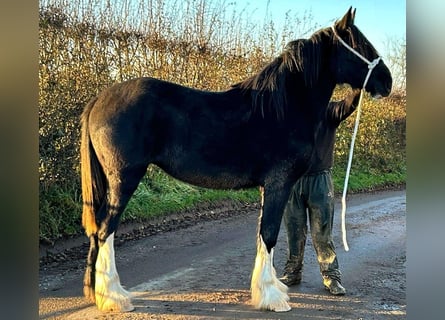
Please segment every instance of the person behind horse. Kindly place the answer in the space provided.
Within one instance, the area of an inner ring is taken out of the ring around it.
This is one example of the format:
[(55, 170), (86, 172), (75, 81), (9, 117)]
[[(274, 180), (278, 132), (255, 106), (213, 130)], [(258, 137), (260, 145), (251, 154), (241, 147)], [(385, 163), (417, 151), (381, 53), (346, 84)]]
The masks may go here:
[(342, 121), (352, 114), (358, 104), (360, 95), (360, 89), (353, 89), (346, 99), (329, 103), (318, 133), (313, 164), (307, 173), (298, 180), (293, 187), (290, 197), (285, 209), (283, 219), (287, 234), (288, 248), (288, 256), (283, 277), (279, 279), (288, 286), (299, 284), (302, 278), (302, 272), (307, 231), (307, 220), (309, 217), (311, 236), (316, 253), (324, 286), (332, 295), (343, 295), (347, 292), (341, 283), (341, 277), (332, 234), (334, 211), (334, 194), (331, 170), (333, 164), (335, 136), (336, 130)]

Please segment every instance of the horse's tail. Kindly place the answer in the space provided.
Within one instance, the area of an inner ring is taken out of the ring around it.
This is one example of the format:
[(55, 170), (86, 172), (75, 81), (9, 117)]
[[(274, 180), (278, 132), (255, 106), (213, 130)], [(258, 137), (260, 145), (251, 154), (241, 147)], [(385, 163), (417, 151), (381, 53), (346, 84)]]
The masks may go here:
[(81, 178), (83, 203), (82, 224), (88, 237), (93, 234), (97, 233), (98, 227), (96, 220), (96, 214), (105, 196), (105, 187), (106, 183), (104, 174), (101, 166), (99, 162), (95, 151), (91, 142), (88, 125), (90, 113), (97, 99), (96, 97), (87, 104), (81, 116), (81, 142), (80, 149), (81, 171)]

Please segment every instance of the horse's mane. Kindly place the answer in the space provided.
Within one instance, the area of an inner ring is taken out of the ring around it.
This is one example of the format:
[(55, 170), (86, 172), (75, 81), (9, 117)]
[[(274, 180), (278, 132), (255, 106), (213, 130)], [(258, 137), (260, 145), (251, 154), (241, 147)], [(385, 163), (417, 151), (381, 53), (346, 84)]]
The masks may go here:
[(287, 102), (286, 92), (294, 92), (296, 88), (290, 89), (286, 87), (291, 73), (299, 73), (302, 81), (301, 85), (310, 87), (318, 80), (322, 55), (322, 35), (327, 32), (325, 28), (314, 34), (308, 39), (299, 39), (288, 43), (282, 53), (266, 66), (257, 74), (233, 86), (235, 88), (239, 88), (251, 95), (253, 111), (259, 110), (264, 118), (265, 108), (269, 111), (275, 110), (278, 119), (283, 119)]

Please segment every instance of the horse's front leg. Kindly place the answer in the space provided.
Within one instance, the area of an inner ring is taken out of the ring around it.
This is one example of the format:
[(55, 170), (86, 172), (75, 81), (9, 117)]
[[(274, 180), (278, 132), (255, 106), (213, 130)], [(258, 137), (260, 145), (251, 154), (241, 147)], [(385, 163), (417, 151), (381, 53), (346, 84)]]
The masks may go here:
[(277, 278), (275, 269), (273, 265), (273, 249), (276, 244), (277, 240), (284, 208), (289, 196), (292, 185), (291, 183), (278, 186), (270, 185), (260, 189), (261, 195), (261, 208), (259, 222), (257, 244), (257, 253), (251, 281), (252, 304), (259, 309), (264, 309), (279, 312), (289, 311), (291, 309), (288, 303), (287, 287)]

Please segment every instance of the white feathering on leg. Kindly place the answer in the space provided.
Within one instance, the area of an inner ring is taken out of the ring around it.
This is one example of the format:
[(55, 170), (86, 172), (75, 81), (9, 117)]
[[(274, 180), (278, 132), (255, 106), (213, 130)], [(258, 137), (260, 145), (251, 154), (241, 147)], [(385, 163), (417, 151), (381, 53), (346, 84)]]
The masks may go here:
[(99, 310), (106, 311), (116, 311), (125, 312), (135, 310), (131, 302), (131, 294), (121, 286), (119, 276), (116, 269), (114, 247), (114, 232), (107, 239), (105, 243), (99, 248), (99, 250), (95, 267), (96, 268), (95, 293), (96, 304)]
[(252, 304), (258, 309), (265, 309), (280, 312), (288, 311), (291, 309), (288, 303), (289, 299), (287, 292), (288, 289), (286, 285), (281, 282), (276, 276), (276, 272), (273, 266), (273, 248), (270, 254), (268, 252), (265, 243), (260, 235), (257, 247), (257, 255), (255, 261), (255, 265), (252, 276), (251, 286)]

